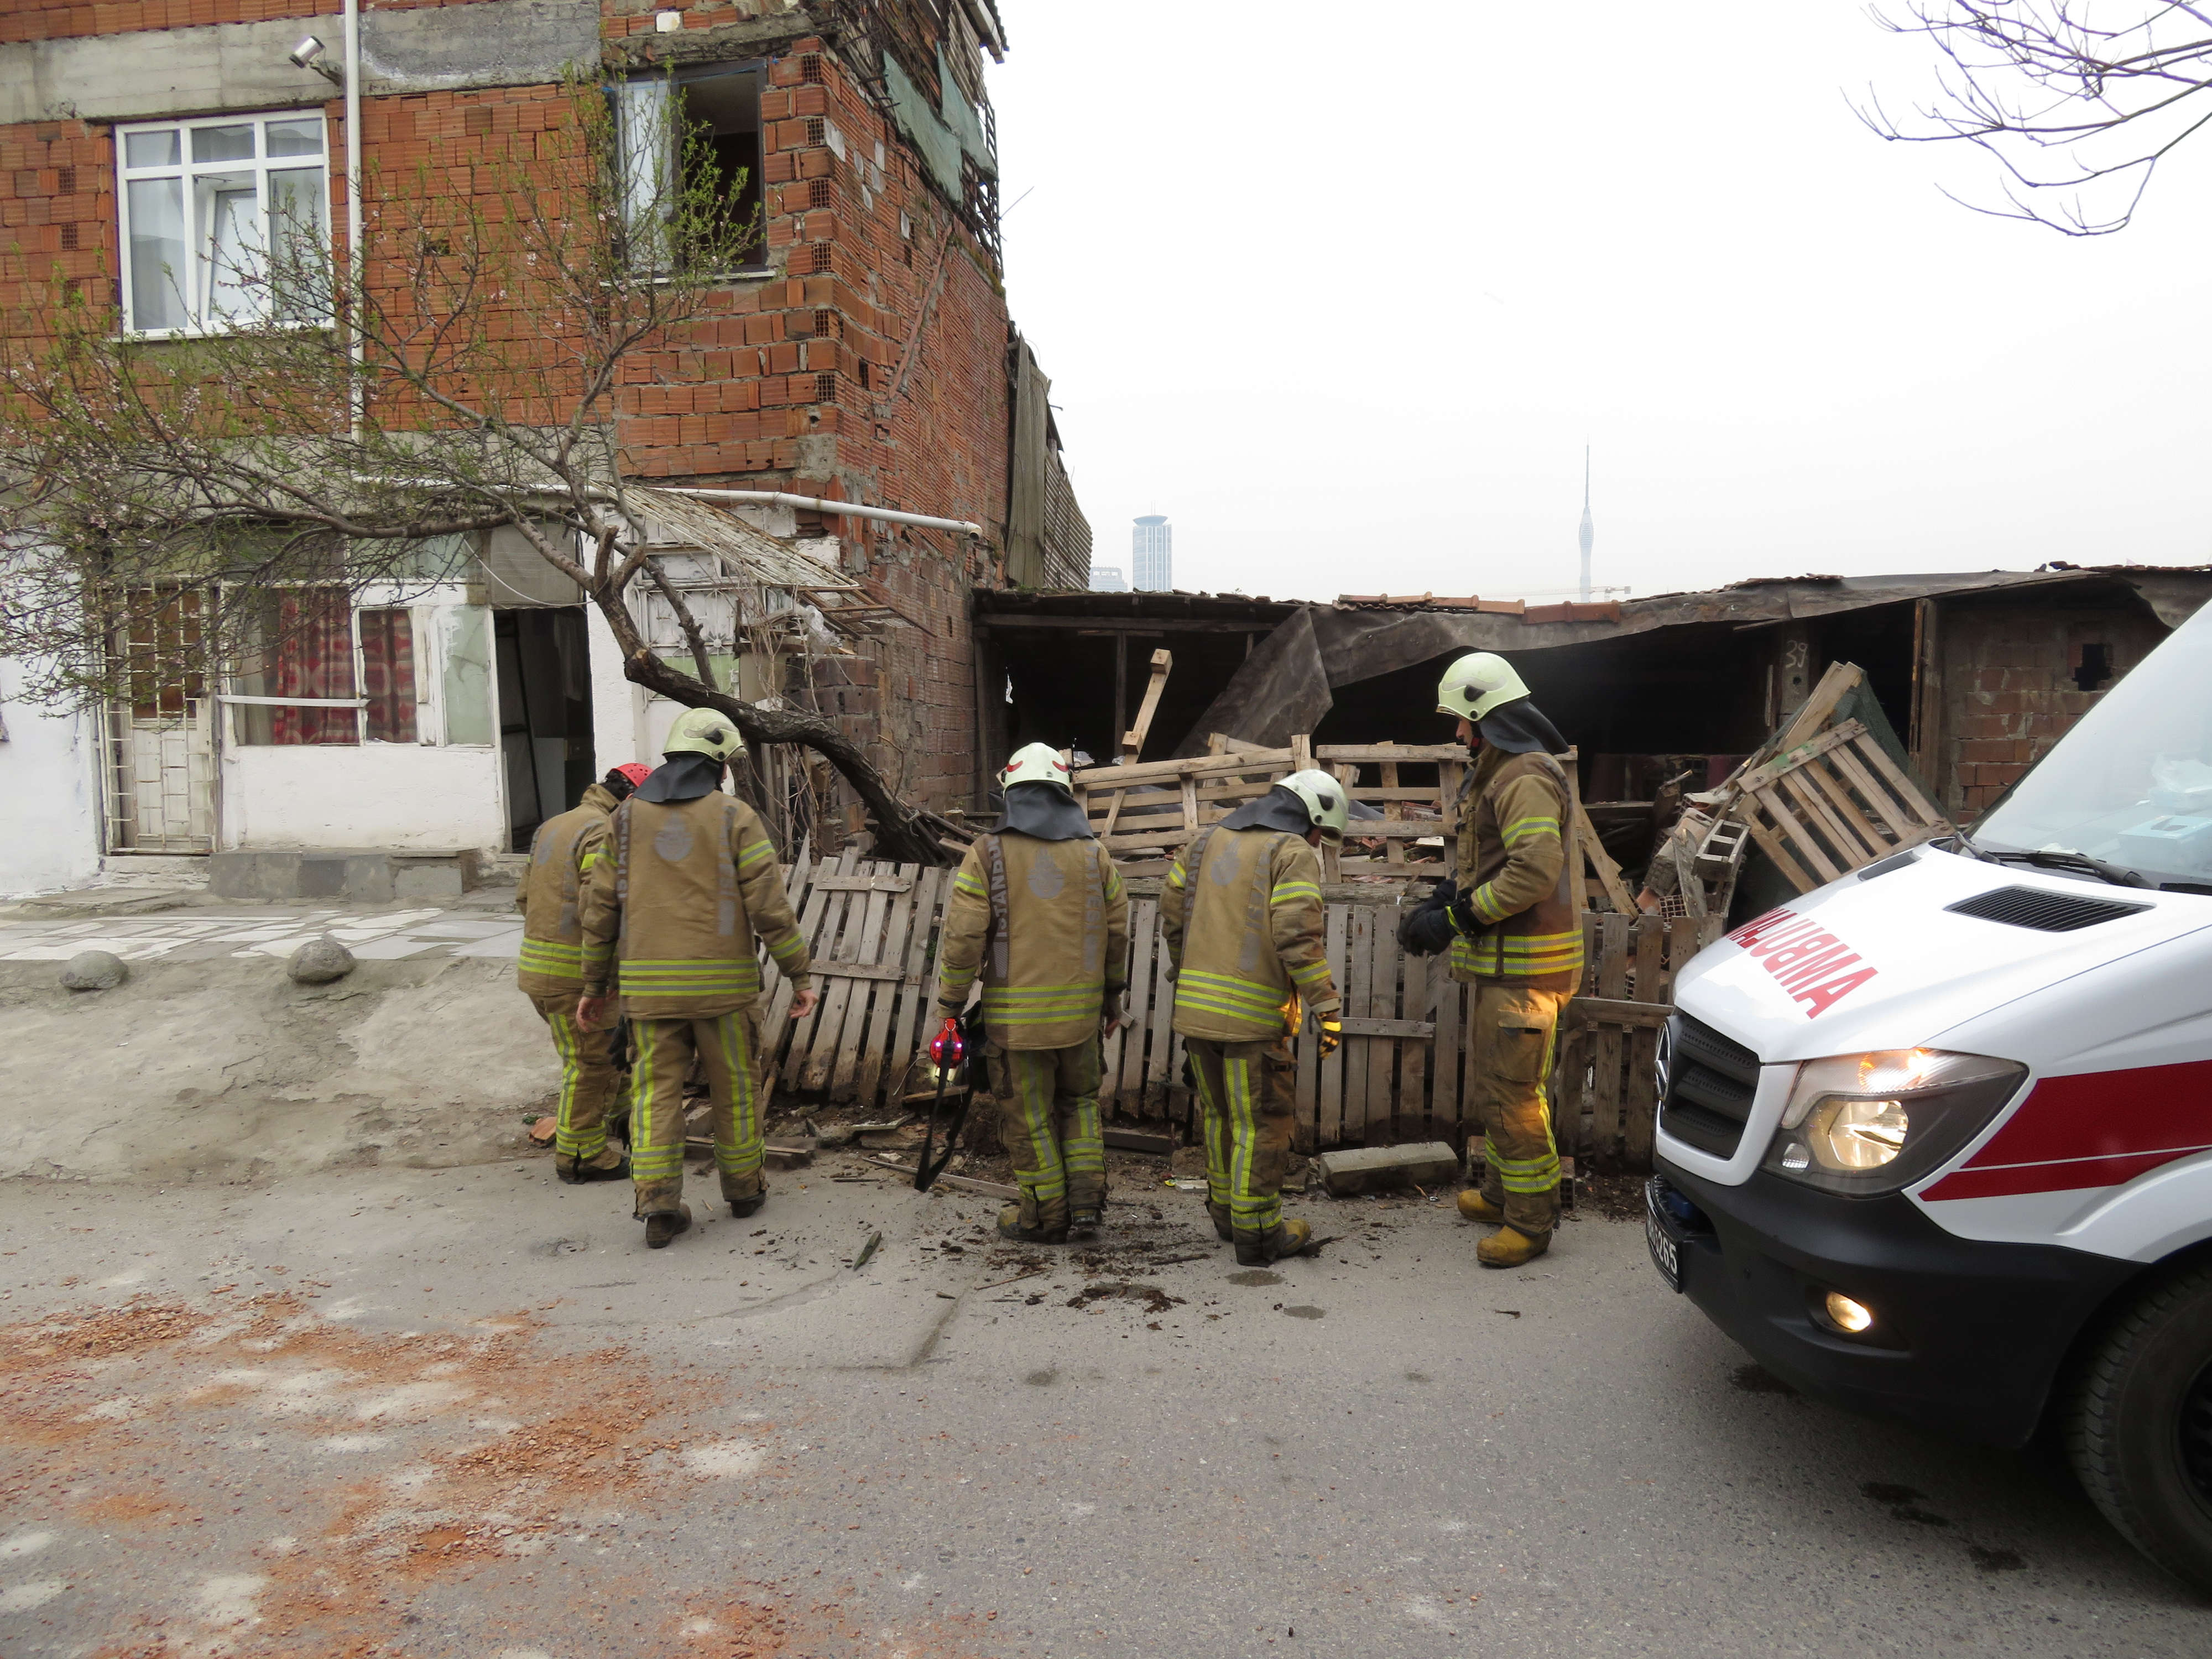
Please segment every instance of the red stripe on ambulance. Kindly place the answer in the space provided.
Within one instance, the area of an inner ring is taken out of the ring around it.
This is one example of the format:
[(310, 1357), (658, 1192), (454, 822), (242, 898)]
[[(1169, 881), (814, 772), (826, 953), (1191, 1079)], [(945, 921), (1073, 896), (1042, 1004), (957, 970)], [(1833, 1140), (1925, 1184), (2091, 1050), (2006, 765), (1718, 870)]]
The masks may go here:
[(1784, 908), (1772, 910), (1726, 936), (1729, 941), (1759, 959), (1793, 1000), (1805, 1005), (1807, 1017), (1813, 1019), (1860, 986), (1877, 976), (1878, 969), (1863, 963), (1852, 947), (1811, 919)]
[(1920, 1195), (1930, 1200), (2001, 1196), (2118, 1186), (2168, 1163), (2212, 1150), (2212, 1060), (2046, 1078), (2039, 1081), (1997, 1133), (1960, 1169), (1938, 1181)]

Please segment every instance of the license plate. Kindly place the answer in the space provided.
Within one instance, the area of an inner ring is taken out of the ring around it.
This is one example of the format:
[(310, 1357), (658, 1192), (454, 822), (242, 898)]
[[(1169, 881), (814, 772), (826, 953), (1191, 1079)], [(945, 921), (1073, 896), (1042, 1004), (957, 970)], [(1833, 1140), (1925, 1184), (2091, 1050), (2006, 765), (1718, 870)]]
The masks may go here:
[(1662, 1219), (1656, 1192), (1647, 1184), (1645, 1227), (1648, 1248), (1655, 1267), (1672, 1290), (1680, 1293), (1683, 1285), (1679, 1243), (1669, 1233)]

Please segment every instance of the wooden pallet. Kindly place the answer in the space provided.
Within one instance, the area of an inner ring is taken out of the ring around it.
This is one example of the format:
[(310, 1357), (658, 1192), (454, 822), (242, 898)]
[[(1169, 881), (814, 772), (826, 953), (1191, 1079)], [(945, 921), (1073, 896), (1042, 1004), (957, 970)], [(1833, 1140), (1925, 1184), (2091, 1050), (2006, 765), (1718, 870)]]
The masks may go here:
[(1879, 745), (1862, 722), (1852, 719), (1794, 747), (1742, 778), (1736, 814), (1747, 826), (1752, 837), (1800, 893), (1834, 880), (1895, 851), (1953, 831), (1954, 827)]
[(1681, 967), (1722, 932), (1720, 918), (1586, 915), (1584, 992), (1569, 1003), (1553, 1082), (1555, 1135), (1562, 1150), (1601, 1164), (1648, 1168), (1652, 1149), (1657, 1105), (1655, 1070), (1659, 1030), (1671, 1015), (1674, 981)]

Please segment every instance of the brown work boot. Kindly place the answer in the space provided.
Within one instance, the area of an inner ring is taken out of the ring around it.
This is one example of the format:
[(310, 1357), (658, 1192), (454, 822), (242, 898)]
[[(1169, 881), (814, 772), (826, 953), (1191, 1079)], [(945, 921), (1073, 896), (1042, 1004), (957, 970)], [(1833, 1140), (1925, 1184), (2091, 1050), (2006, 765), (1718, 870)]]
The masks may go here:
[(676, 1237), (690, 1229), (693, 1222), (690, 1206), (686, 1202), (672, 1212), (659, 1211), (646, 1216), (646, 1242), (648, 1248), (655, 1249), (664, 1249)]
[(723, 1175), (720, 1182), (722, 1195), (728, 1203), (733, 1218), (742, 1219), (756, 1214), (764, 1205), (768, 1194), (764, 1180), (757, 1171), (744, 1176)]
[(586, 1163), (568, 1156), (556, 1154), (556, 1177), (566, 1185), (629, 1179), (629, 1169), (627, 1158), (606, 1147), (592, 1162)]
[(1546, 1252), (1549, 1243), (1549, 1235), (1534, 1238), (1510, 1225), (1504, 1225), (1496, 1233), (1480, 1241), (1476, 1252), (1479, 1262), (1487, 1267), (1508, 1268), (1521, 1266)]
[(1073, 1208), (1070, 1214), (1069, 1232), (1071, 1238), (1085, 1242), (1095, 1241), (1103, 1224), (1103, 1210), (1098, 1208)]
[(1267, 1233), (1239, 1231), (1235, 1233), (1236, 1257), (1239, 1266), (1259, 1267), (1301, 1254), (1313, 1243), (1310, 1224), (1302, 1218), (1284, 1220)]
[(1486, 1224), (1503, 1224), (1506, 1219), (1503, 1206), (1492, 1205), (1478, 1189), (1471, 1188), (1461, 1192), (1457, 1196), (1457, 1206), (1460, 1216), (1470, 1222)]
[(1021, 1224), (1019, 1205), (1008, 1205), (1002, 1209), (998, 1224), (999, 1236), (1010, 1242), (1021, 1243), (1065, 1244), (1069, 1237), (1066, 1226), (1026, 1228)]
[(1234, 1242), (1235, 1236), (1228, 1206), (1208, 1200), (1206, 1208), (1218, 1236), (1222, 1242)]

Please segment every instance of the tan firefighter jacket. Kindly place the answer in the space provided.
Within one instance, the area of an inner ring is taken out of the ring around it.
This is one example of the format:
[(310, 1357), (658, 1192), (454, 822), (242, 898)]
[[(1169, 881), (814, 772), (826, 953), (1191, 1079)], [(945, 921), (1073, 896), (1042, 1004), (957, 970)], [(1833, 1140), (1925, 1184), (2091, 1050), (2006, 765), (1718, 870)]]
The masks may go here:
[(580, 908), (582, 884), (605, 842), (608, 817), (618, 804), (611, 792), (596, 781), (586, 788), (578, 806), (543, 823), (533, 838), (530, 860), (518, 884), (516, 908), (524, 913), (524, 937), (520, 955), (518, 982), (523, 992), (537, 995), (578, 991), (583, 978)]
[(1226, 1042), (1250, 1042), (1285, 1036), (1296, 1028), (1300, 1000), (1318, 1016), (1335, 1015), (1341, 1006), (1326, 957), (1321, 872), (1316, 852), (1297, 834), (1261, 828), (1231, 830), (1217, 826), (1200, 831), (1176, 859), (1163, 887), (1160, 914), (1171, 961), (1177, 969), (1173, 1030), (1184, 1036)]
[(591, 996), (617, 990), (626, 1015), (635, 1018), (708, 1018), (748, 1007), (763, 984), (755, 940), (763, 939), (784, 974), (804, 989), (810, 969), (809, 953), (792, 915), (773, 845), (751, 807), (718, 791), (681, 803), (650, 803), (633, 797), (618, 805), (609, 823), (606, 844), (585, 884), (582, 914), (584, 992)]
[(1516, 754), (1486, 747), (1468, 773), (1458, 799), (1457, 879), (1480, 923), (1474, 935), (1454, 938), (1449, 960), (1453, 978), (1462, 981), (1504, 978), (1535, 989), (1573, 990), (1579, 982), (1583, 960), (1583, 935), (1573, 904), (1564, 834), (1570, 819), (1566, 775), (1556, 759), (1543, 753)]
[(1026, 1050), (1075, 1047), (1097, 1034), (1104, 997), (1119, 995), (1126, 986), (1129, 956), (1128, 903), (1121, 881), (1102, 843), (1089, 836), (1049, 842), (1012, 830), (978, 836), (955, 876), (944, 926), (937, 995), (941, 1013), (958, 1012), (980, 972), (988, 1038), (1006, 1048)]

